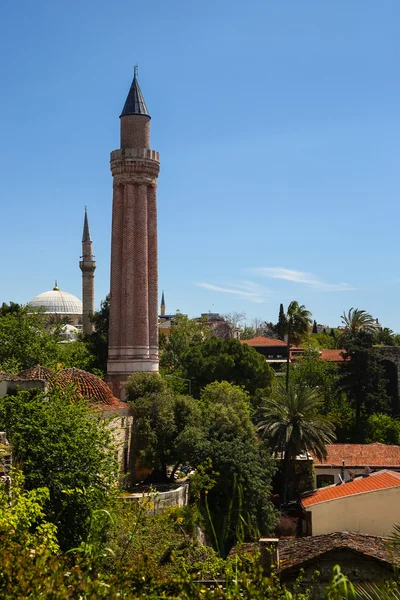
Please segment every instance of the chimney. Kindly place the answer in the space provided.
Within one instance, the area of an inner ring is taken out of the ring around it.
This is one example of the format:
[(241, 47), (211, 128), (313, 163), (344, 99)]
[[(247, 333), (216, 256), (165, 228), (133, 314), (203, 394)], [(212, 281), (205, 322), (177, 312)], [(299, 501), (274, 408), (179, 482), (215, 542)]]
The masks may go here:
[(266, 577), (270, 576), (273, 569), (279, 567), (279, 553), (278, 546), (279, 538), (260, 538), (259, 540), (261, 555), (261, 563), (263, 572)]

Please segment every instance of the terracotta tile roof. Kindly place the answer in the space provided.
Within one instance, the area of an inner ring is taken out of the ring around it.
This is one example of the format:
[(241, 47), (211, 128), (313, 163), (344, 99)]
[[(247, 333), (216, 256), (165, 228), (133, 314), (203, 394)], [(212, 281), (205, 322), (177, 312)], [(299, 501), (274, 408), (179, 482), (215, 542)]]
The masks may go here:
[(33, 380), (37, 379), (42, 380), (49, 382), (54, 379), (55, 373), (51, 369), (37, 365), (18, 374), (18, 379), (29, 380)]
[(341, 467), (344, 461), (344, 467), (363, 467), (368, 466), (372, 468), (381, 467), (379, 468), (395, 467), (400, 469), (400, 446), (396, 445), (388, 445), (376, 442), (369, 444), (329, 444), (326, 446), (327, 452), (327, 460), (320, 461), (317, 457), (313, 456), (314, 463), (315, 467), (324, 466)]
[(240, 340), (241, 343), (254, 347), (286, 347), (287, 344), (283, 341), (278, 339), (270, 338), (262, 336), (258, 336), (248, 340)]
[(280, 540), (278, 546), (279, 552), (280, 570), (284, 570), (292, 567), (299, 567), (303, 564), (317, 558), (326, 553), (335, 550), (346, 548), (350, 549), (358, 553), (366, 555), (391, 565), (395, 564), (400, 565), (400, 557), (398, 551), (394, 552), (388, 549), (388, 538), (348, 532), (338, 532), (336, 533), (285, 540)]
[(400, 473), (390, 471), (382, 470), (365, 477), (358, 477), (352, 481), (341, 484), (326, 487), (316, 490), (310, 495), (301, 499), (302, 505), (306, 508), (312, 505), (334, 500), (349, 496), (391, 488), (400, 486)]
[(321, 352), (320, 358), (323, 360), (330, 362), (343, 362), (344, 360), (342, 353), (346, 351), (342, 349), (322, 349)]
[(122, 408), (127, 406), (112, 395), (112, 392), (108, 385), (101, 379), (93, 374), (76, 368), (71, 368), (62, 370), (57, 373), (57, 383), (63, 387), (64, 387), (71, 383), (75, 384), (77, 387), (77, 393), (81, 396), (87, 398), (91, 401), (100, 405), (99, 408), (107, 407), (114, 408)]

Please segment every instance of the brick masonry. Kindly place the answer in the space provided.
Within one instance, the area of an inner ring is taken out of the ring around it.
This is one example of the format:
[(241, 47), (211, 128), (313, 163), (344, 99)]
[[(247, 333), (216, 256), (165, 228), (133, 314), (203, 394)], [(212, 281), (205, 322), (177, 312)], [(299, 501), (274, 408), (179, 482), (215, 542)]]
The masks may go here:
[(157, 152), (150, 149), (150, 117), (143, 115), (126, 115), (121, 117), (121, 149), (111, 152), (111, 170), (113, 177), (113, 200), (112, 223), (109, 347), (107, 370), (107, 382), (117, 398), (124, 399), (124, 385), (129, 375), (135, 371), (158, 371), (158, 268), (156, 192), (159, 169), (159, 156)]

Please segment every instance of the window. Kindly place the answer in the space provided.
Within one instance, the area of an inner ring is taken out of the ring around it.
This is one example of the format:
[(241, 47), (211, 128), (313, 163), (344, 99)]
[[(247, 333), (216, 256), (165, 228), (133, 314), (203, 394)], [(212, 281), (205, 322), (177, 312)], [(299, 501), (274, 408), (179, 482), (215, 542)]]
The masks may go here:
[(331, 485), (335, 483), (334, 479), (334, 475), (325, 474), (323, 475), (321, 474), (316, 476), (316, 482), (317, 488), (325, 487)]

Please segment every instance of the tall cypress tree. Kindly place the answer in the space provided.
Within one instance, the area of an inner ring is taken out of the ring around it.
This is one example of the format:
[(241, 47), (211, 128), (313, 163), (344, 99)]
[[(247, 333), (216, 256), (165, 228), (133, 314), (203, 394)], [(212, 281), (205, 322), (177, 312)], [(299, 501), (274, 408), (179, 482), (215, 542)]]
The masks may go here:
[(316, 334), (318, 333), (316, 320), (315, 319), (313, 323), (312, 334)]
[(287, 321), (285, 312), (283, 306), (282, 302), (280, 305), (278, 321), (276, 328), (276, 329), (279, 339), (284, 340), (284, 337), (286, 333), (286, 325)]

